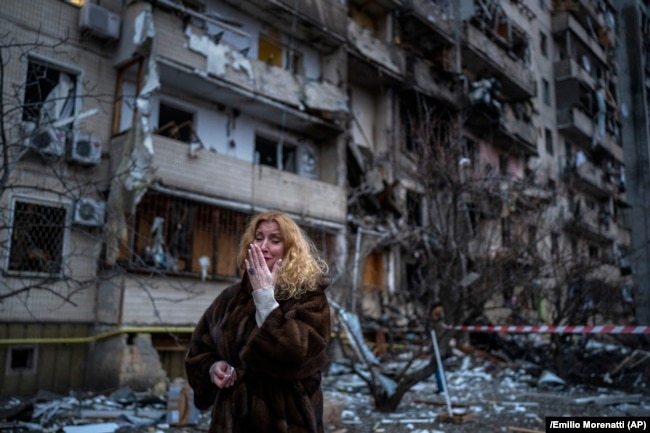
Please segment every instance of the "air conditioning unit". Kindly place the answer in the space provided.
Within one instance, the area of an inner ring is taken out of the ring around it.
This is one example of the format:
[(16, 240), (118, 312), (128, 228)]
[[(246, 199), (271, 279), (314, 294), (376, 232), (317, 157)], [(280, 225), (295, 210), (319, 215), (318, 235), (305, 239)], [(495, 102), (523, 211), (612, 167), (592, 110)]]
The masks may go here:
[(64, 156), (67, 138), (67, 131), (52, 127), (44, 130), (35, 132), (31, 135), (27, 136), (24, 143), (26, 146), (44, 155), (59, 156)]
[(76, 201), (74, 206), (73, 221), (74, 224), (89, 226), (103, 226), (105, 219), (105, 212), (106, 204), (104, 201), (88, 198), (81, 198)]
[(90, 134), (74, 134), (69, 147), (68, 156), (68, 160), (77, 163), (89, 165), (96, 165), (101, 161), (102, 147), (102, 143), (99, 139), (95, 138)]
[(121, 20), (119, 15), (91, 2), (87, 1), (84, 6), (80, 9), (79, 24), (81, 32), (88, 32), (93, 35), (105, 39), (119, 39)]

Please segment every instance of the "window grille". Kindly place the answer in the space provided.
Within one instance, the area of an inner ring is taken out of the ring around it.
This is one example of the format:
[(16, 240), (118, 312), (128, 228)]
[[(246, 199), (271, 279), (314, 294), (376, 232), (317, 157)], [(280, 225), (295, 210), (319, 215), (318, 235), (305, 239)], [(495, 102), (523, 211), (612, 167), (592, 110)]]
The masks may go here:
[(15, 205), (8, 268), (9, 272), (28, 272), (54, 274), (60, 274), (62, 270), (63, 250), (67, 211), (65, 207), (42, 204), (16, 200)]
[[(237, 277), (239, 273), (236, 260), (240, 238), (250, 218), (249, 214), (222, 208), (212, 205), (150, 191), (143, 198), (137, 208), (133, 226), (131, 230), (131, 248), (122, 251), (123, 259), (132, 270), (157, 268), (161, 271), (198, 276), (201, 272), (200, 257), (208, 257), (210, 264), (207, 274), (210, 278), (221, 277)], [(312, 227), (302, 227), (328, 261), (333, 253), (335, 240), (333, 235), (325, 230)]]

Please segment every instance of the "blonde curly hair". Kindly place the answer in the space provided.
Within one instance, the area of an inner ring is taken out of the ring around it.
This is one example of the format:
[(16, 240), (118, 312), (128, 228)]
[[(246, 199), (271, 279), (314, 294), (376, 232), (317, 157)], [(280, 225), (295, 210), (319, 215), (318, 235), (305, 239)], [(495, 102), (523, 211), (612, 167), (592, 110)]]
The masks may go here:
[(320, 280), (329, 272), (328, 265), (321, 257), (319, 252), (312, 241), (291, 217), (281, 212), (271, 210), (255, 215), (248, 224), (241, 238), (237, 258), (237, 262), (241, 270), (245, 273), (245, 260), (248, 256), (249, 245), (254, 242), (256, 230), (261, 222), (277, 222), (284, 244), (284, 254), (281, 267), (278, 274), (275, 290), (276, 299), (298, 298), (305, 293), (316, 289)]

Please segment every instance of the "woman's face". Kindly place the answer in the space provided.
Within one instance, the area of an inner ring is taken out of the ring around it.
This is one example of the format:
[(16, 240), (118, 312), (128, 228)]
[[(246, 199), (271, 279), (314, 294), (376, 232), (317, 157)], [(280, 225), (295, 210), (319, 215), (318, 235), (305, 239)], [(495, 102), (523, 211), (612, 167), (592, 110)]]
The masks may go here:
[(256, 228), (254, 243), (259, 246), (264, 256), (265, 261), (269, 269), (272, 270), (275, 263), (284, 256), (284, 240), (282, 237), (278, 223), (271, 221), (262, 221)]

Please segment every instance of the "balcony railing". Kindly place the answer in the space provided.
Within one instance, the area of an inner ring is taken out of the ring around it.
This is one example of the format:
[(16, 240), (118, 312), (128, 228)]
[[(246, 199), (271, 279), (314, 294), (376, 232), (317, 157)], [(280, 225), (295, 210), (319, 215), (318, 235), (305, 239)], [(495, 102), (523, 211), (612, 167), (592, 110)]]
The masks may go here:
[(612, 222), (611, 216), (596, 209), (589, 209), (582, 205), (575, 209), (565, 221), (565, 229), (597, 242), (611, 242), (616, 239), (617, 229), (617, 225)]
[[(346, 194), (344, 189), (338, 186), (262, 165), (258, 165), (233, 157), (212, 152), (201, 152), (197, 158), (189, 158), (187, 144), (158, 135), (153, 135), (155, 176), (166, 186), (200, 195), (261, 208), (276, 208), (301, 215), (340, 223), (345, 221), (346, 211)], [(278, 193), (280, 187), (282, 194)]]
[(573, 34), (587, 47), (605, 64), (607, 63), (607, 57), (604, 50), (597, 40), (591, 37), (589, 33), (571, 13), (567, 12), (563, 12), (552, 17), (552, 32), (557, 35), (569, 31)]
[(574, 164), (569, 164), (565, 166), (565, 174), (567, 179), (577, 188), (593, 196), (603, 198), (612, 195), (613, 185), (605, 180), (604, 171), (589, 161), (583, 161), (577, 166)]
[(596, 88), (596, 79), (593, 77), (573, 59), (564, 59), (554, 63), (554, 74), (556, 82), (568, 79), (574, 79), (583, 83), (593, 90)]
[(575, 144), (590, 150), (596, 145), (614, 155), (615, 139), (606, 127), (604, 132), (599, 130), (599, 124), (590, 116), (577, 106), (557, 110), (557, 116), (558, 130)]

